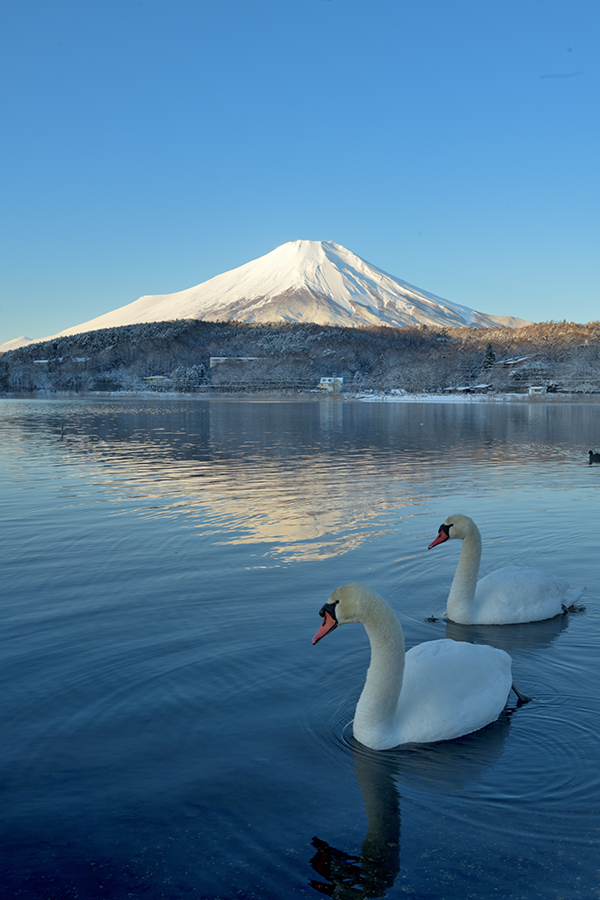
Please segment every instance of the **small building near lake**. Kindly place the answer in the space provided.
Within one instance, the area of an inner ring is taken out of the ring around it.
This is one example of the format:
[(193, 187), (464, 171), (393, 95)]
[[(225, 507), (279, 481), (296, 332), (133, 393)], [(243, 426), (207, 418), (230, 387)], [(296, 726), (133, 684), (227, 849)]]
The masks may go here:
[(332, 377), (321, 377), (318, 387), (320, 390), (332, 392), (339, 392), (342, 388), (344, 379), (340, 376), (334, 376)]

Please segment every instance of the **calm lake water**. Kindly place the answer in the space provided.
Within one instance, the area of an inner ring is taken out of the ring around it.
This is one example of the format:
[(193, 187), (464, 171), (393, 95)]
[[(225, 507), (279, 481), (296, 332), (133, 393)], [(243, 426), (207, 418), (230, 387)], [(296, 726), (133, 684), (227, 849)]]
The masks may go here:
[[(600, 450), (600, 403), (364, 403), (327, 397), (303, 400), (195, 399), (0, 400), (0, 470), (3, 524), (0, 684), (1, 881), (3, 898), (180, 898), (411, 897), (438, 900), (600, 897), (600, 755), (598, 751), (600, 611), (600, 465), (588, 466), (588, 449)], [(513, 700), (496, 724), (453, 742), (375, 753), (353, 744), (350, 723), (368, 666), (369, 646), (362, 626), (342, 628), (313, 648), (319, 608), (336, 586), (351, 581), (365, 581), (391, 603), (403, 624), (407, 646), (442, 637), (493, 643), (512, 653), (515, 683), (535, 700), (518, 710)], [(459, 541), (426, 551), (440, 523), (454, 511), (473, 516), (483, 534), (482, 574), (509, 563), (532, 565), (587, 587), (584, 611), (525, 626), (462, 628), (426, 618), (442, 613), (460, 550)]]

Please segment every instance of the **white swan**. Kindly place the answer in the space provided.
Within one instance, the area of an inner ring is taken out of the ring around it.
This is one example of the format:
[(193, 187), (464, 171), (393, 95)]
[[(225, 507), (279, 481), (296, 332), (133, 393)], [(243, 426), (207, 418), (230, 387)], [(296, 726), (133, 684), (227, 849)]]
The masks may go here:
[(355, 739), (373, 750), (385, 750), (407, 743), (449, 740), (475, 731), (496, 720), (504, 707), (512, 686), (523, 703), (528, 699), (512, 685), (511, 658), (506, 652), (487, 645), (478, 645), (444, 639), (423, 643), (405, 653), (403, 630), (395, 614), (380, 596), (362, 584), (354, 583), (337, 588), (320, 610), (323, 621), (313, 640), (314, 645), (340, 624), (362, 622), (371, 643), (371, 660), (365, 684), (356, 708), (353, 728)]
[(481, 535), (474, 521), (463, 514), (455, 514), (448, 517), (440, 527), (437, 536), (428, 549), (450, 539), (462, 539), (460, 557), (447, 601), (447, 615), (451, 621), (463, 624), (480, 624), (495, 625), (533, 622), (548, 619), (565, 612), (580, 598), (585, 588), (579, 589), (570, 588), (566, 580), (529, 567), (512, 566), (499, 569), (477, 581), (481, 555)]

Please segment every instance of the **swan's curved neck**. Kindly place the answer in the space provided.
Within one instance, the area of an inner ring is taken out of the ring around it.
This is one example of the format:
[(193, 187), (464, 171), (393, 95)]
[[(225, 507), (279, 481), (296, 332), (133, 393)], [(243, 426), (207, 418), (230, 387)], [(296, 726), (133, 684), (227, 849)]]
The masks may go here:
[(404, 637), (399, 621), (389, 606), (383, 602), (370, 604), (367, 613), (361, 618), (370, 641), (371, 649), (371, 660), (365, 684), (356, 708), (354, 723), (354, 732), (356, 739), (373, 747), (373, 733), (380, 735), (393, 727), (403, 678), (405, 653)]
[(482, 549), (481, 538), (479, 531), (475, 525), (462, 540), (461, 550), (459, 560), (448, 598), (447, 605), (448, 618), (454, 621), (468, 622), (474, 613), (474, 601)]

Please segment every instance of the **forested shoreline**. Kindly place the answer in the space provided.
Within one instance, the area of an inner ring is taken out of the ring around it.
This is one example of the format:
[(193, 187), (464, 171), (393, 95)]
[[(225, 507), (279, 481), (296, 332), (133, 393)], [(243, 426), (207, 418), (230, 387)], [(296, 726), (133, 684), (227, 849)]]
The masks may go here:
[(526, 392), (533, 384), (551, 392), (600, 393), (600, 321), (590, 323), (546, 322), (517, 329), (497, 328), (349, 328), (291, 323), (274, 325), (190, 320), (176, 320), (98, 330), (36, 343), (4, 353), (0, 358), (0, 389), (1, 393), (70, 392), (80, 393), (149, 390), (196, 392), (214, 391), (307, 390), (316, 388), (323, 377), (342, 377), (344, 390), (432, 392), (483, 388), (499, 392)]

